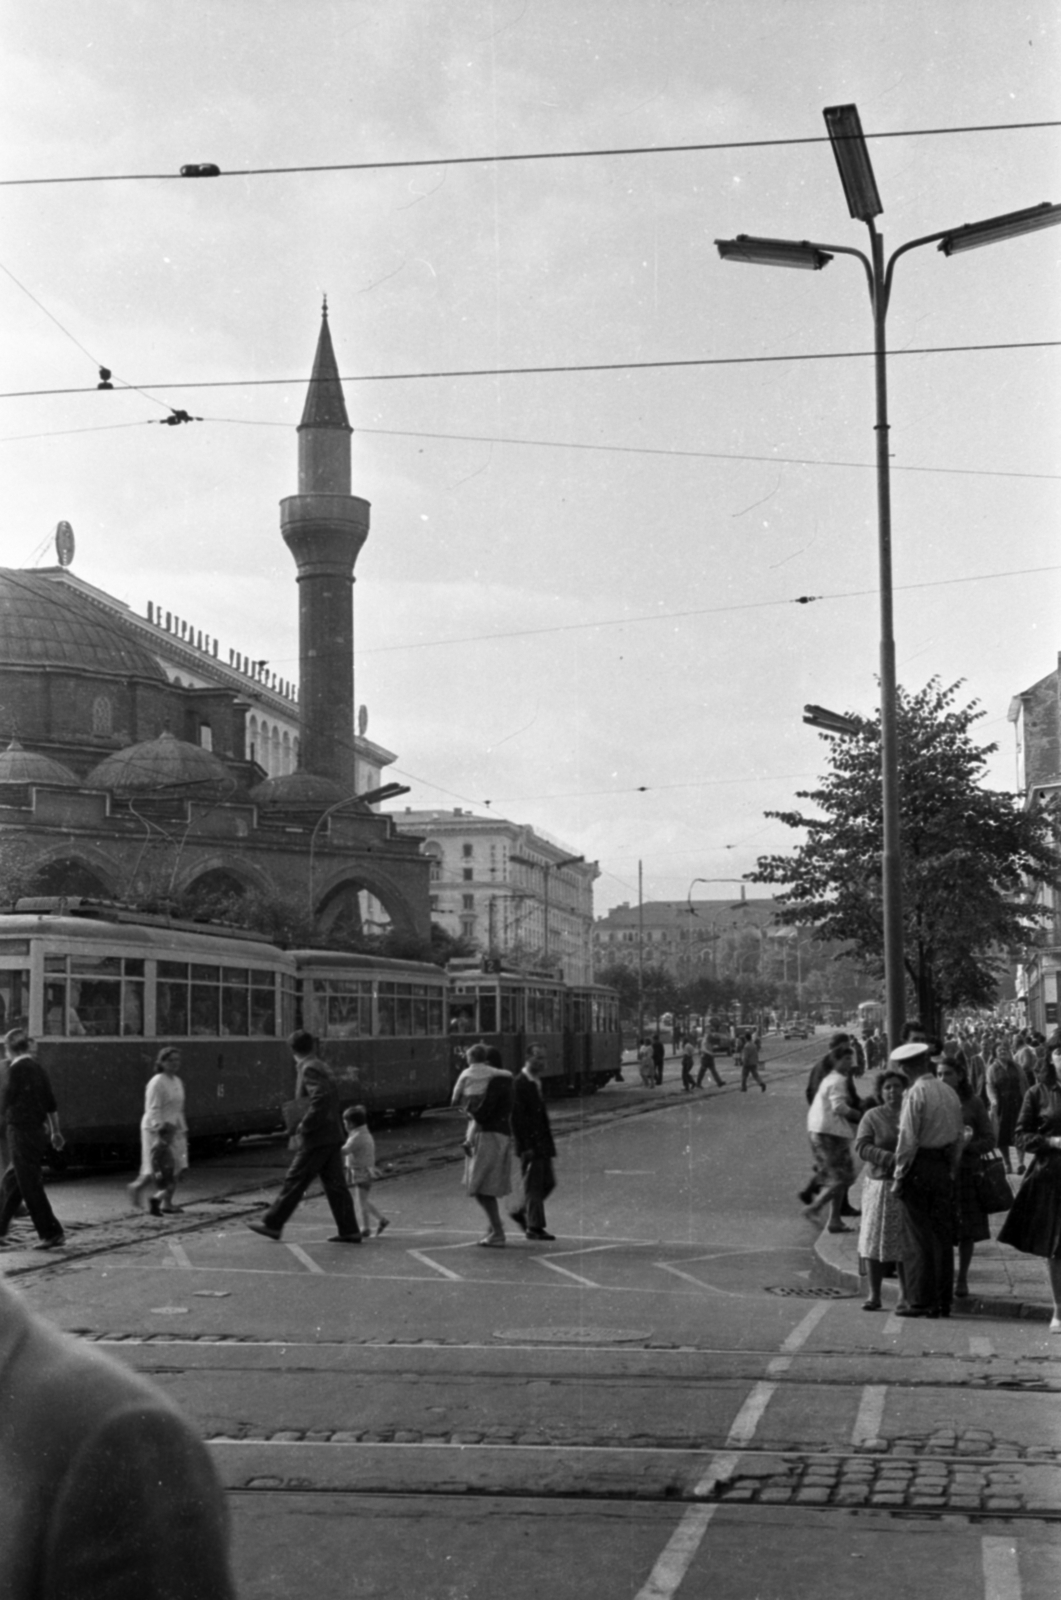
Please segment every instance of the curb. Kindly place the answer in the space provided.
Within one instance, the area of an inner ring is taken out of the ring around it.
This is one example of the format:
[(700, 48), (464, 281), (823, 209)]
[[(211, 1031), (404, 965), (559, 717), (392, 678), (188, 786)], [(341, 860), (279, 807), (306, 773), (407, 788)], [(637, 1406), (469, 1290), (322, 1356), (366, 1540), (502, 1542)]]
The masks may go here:
[[(1047, 1322), (1051, 1321), (1052, 1311), (1048, 1304), (1006, 1297), (973, 1295), (968, 1299), (954, 1302), (953, 1313), (960, 1317), (980, 1317), (998, 1320), (1021, 1320)], [(845, 1250), (833, 1243), (833, 1238), (824, 1228), (815, 1243), (811, 1280), (824, 1286), (841, 1287), (857, 1293), (864, 1281)], [(896, 1280), (885, 1279), (881, 1290), (884, 1301), (893, 1305), (898, 1301), (898, 1285)]]

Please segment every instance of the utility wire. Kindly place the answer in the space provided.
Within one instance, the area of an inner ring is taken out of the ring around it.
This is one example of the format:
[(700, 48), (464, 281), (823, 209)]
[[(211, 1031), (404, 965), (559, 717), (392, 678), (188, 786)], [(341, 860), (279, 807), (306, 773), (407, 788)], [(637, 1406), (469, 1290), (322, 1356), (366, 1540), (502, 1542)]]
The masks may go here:
[[(681, 459), (730, 461), (876, 471), (877, 463), (752, 454), (741, 452), (706, 451), (524, 438), (511, 436), (484, 436), (405, 429), (390, 429), (359, 426), (354, 432), (374, 436), (419, 439), (447, 442), (466, 442)], [(1061, 480), (1061, 474), (1024, 472), (1001, 469), (950, 468), (925, 465), (904, 465), (891, 461), (890, 470), (894, 472), (1051, 481)], [(85, 428), (54, 430), (11, 436), (0, 436), (0, 444), (143, 426), (144, 422), (92, 426)], [(197, 420), (210, 423), (292, 429), (292, 423), (246, 418), (206, 417)]]
[[(545, 635), (607, 627), (618, 627), (646, 623), (664, 623), (687, 618), (775, 608), (794, 604), (803, 605), (824, 601), (866, 597), (878, 594), (876, 587), (857, 591), (843, 591), (817, 595), (807, 595), (713, 607), (645, 614), (485, 634), (371, 647), (357, 651), (360, 656)], [(894, 592), (902, 592), (1059, 571), (1061, 563), (1039, 567), (897, 585)]]
[[(868, 350), (643, 361), (546, 365), (342, 375), (339, 381), (343, 383), (363, 383), (558, 374), (716, 367), (872, 358), (876, 352)], [(1051, 348), (1061, 345), (1061, 340), (1049, 339), (903, 348), (889, 353), (889, 359), (916, 355)], [(241, 388), (307, 385), (305, 374), (292, 378), (229, 380), (193, 380), (178, 382), (151, 382), (152, 390)], [(96, 392), (88, 388), (68, 387), (2, 392), (0, 399), (55, 396)]]
[[(0, 186), (32, 186), (100, 182), (185, 181), (187, 176), (227, 178), (351, 171), (381, 171), (420, 168), (502, 164), (738, 150), (743, 149), (768, 149), (828, 144), (828, 134), (768, 139), (717, 141), (657, 146), (639, 146), (406, 159), (362, 161), (230, 169), (204, 174), (175, 172), (74, 175), (0, 180)], [(1018, 131), (1061, 126), (1061, 119), (1001, 124), (981, 124), (866, 132), (862, 135), (866, 140), (946, 136), (977, 133)]]

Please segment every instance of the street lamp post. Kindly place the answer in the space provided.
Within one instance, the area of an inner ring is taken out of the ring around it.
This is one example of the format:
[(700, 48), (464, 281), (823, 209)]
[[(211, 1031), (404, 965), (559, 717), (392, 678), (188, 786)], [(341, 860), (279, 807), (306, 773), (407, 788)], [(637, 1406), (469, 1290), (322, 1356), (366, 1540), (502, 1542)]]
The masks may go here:
[(895, 264), (901, 255), (932, 242), (947, 256), (1061, 223), (1061, 206), (1045, 202), (1034, 207), (916, 238), (900, 246), (886, 262), (883, 240), (873, 221), (883, 210), (855, 104), (826, 108), (823, 114), (852, 218), (865, 222), (870, 234), (870, 254), (848, 246), (741, 236), (733, 240), (715, 240), (721, 259), (820, 271), (838, 254), (856, 257), (865, 268), (874, 324), (875, 410), (880, 626), (882, 838), (882, 911), (888, 1039), (897, 1044), (905, 1014), (905, 983), (899, 815), (897, 713), (893, 608), (890, 487), (886, 366), (886, 321)]

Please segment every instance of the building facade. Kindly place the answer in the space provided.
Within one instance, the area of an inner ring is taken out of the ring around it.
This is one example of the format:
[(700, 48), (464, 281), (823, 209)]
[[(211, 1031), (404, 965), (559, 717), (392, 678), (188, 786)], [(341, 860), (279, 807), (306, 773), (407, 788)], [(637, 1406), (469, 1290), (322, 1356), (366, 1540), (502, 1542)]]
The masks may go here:
[(192, 895), (282, 903), (309, 931), (361, 930), (369, 907), (376, 925), (412, 942), (429, 940), (429, 866), (416, 841), (356, 796), (374, 788), (393, 754), (365, 738), (364, 714), (354, 732), (352, 568), (368, 530), (368, 503), (350, 494), (350, 433), (325, 308), (298, 438), (298, 493), (281, 504), (281, 532), (296, 561), (302, 689), (268, 672), (268, 663), (220, 653), (218, 643), (152, 604), (145, 619), (71, 572), (69, 529), (55, 569), (0, 570), (0, 742), (0, 892), (6, 904), (21, 894), (81, 895), (164, 904)]
[(465, 810), (421, 810), (406, 808), (390, 814), (399, 833), (425, 839), (423, 850), (429, 861), (431, 916), (447, 933), (473, 942), (486, 956), (555, 970), (572, 984), (592, 981), (593, 887), (600, 869), (527, 825), (492, 817), (477, 817)]
[(663, 968), (680, 984), (689, 983), (700, 977), (760, 976), (791, 964), (791, 982), (798, 982), (802, 946), (794, 930), (775, 926), (775, 905), (773, 899), (747, 899), (739, 887), (736, 898), (670, 902), (646, 902), (640, 907), (625, 902), (595, 921), (593, 933), (594, 970), (598, 973), (615, 964), (635, 967), (641, 958), (645, 964)]
[[(1044, 678), (1012, 699), (1008, 715), (1014, 726), (1016, 745), (1016, 782), (1027, 809), (1046, 808), (1053, 816), (1055, 842), (1061, 846), (1061, 653), (1056, 668)], [(1023, 1006), (1026, 1023), (1049, 1035), (1058, 1027), (1061, 980), (1061, 885), (1056, 881), (1032, 885), (1032, 891), (1046, 914), (1036, 941), (1021, 953), (1016, 972), (1017, 997)]]

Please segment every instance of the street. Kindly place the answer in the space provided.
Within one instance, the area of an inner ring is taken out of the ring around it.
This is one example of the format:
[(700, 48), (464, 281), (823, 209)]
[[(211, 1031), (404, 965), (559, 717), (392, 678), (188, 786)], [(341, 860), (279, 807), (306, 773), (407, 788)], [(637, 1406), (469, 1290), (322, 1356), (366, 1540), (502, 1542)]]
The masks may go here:
[(478, 1250), (482, 1216), (461, 1189), (452, 1118), (380, 1136), (379, 1155), (395, 1172), (373, 1192), (390, 1230), (355, 1249), (327, 1242), (333, 1222), (319, 1193), (298, 1211), (279, 1245), (253, 1235), (243, 1224), (276, 1185), (284, 1152), (246, 1152), (192, 1172), (183, 1215), (164, 1225), (124, 1212), (124, 1172), (55, 1184), (52, 1201), (74, 1221), (68, 1258), (47, 1263), (28, 1249), (4, 1253), (9, 1282), (38, 1311), (151, 1377), (178, 1401), (205, 1437), (230, 1498), (238, 1590), (249, 1598), (411, 1596), (442, 1600), (554, 1596), (802, 1600), (828, 1593), (868, 1600), (919, 1590), (927, 1569), (940, 1599), (1052, 1600), (1061, 1582), (1061, 1437), (1052, 1397), (1061, 1387), (1061, 1345), (1041, 1322), (971, 1318), (914, 1323), (861, 1311), (861, 1297), (818, 1281), (815, 1235), (793, 1196), (807, 1176), (804, 1081), (822, 1039), (765, 1046), (766, 1093), (740, 1093), (733, 1060), (719, 1059), (726, 1087), (682, 1095), (673, 1059), (662, 1091), (612, 1087), (587, 1102), (556, 1105), (558, 1188), (546, 1207), (555, 1242), (528, 1242), (513, 1230), (505, 1251)]

